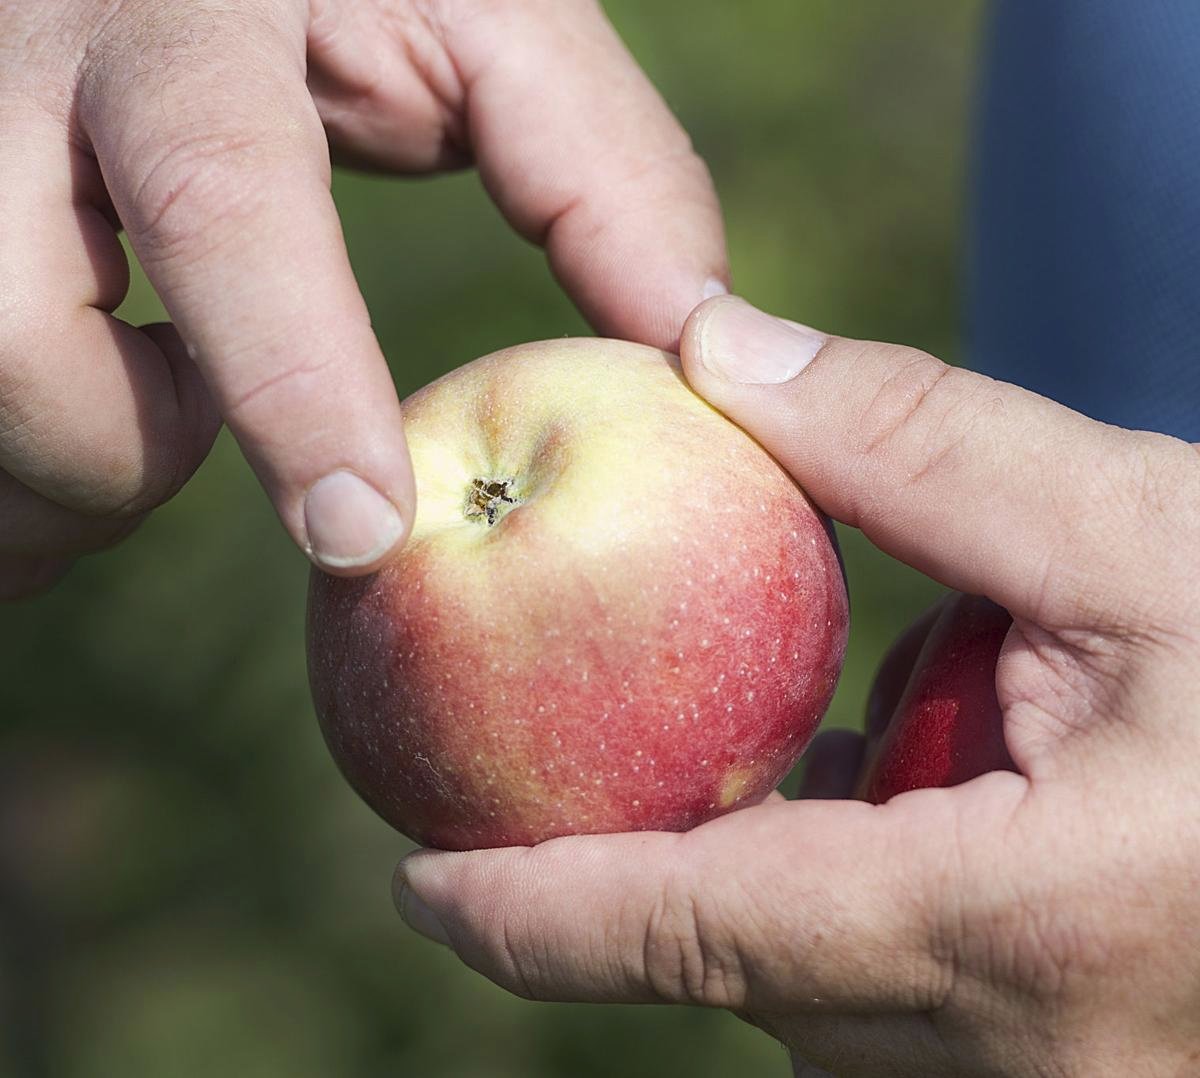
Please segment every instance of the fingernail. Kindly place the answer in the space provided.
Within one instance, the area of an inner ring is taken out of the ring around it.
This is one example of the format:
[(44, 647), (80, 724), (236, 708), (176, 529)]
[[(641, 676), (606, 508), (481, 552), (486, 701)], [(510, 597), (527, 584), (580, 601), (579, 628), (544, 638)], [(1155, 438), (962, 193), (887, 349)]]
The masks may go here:
[(450, 939), (440, 921), (429, 907), (415, 894), (399, 874), (394, 889), (394, 900), (398, 912), (409, 928), (428, 939), (445, 946), (451, 946)]
[(716, 277), (708, 279), (702, 293), (702, 298), (706, 300), (720, 296), (729, 295), (729, 290), (726, 284)]
[(810, 328), (763, 313), (744, 301), (732, 298), (712, 305), (700, 326), (699, 343), (701, 361), (709, 371), (720, 378), (743, 384), (779, 384), (789, 381), (803, 371), (827, 343), (826, 336)]
[(397, 543), (404, 531), (404, 521), (396, 507), (375, 489), (355, 474), (342, 470), (327, 475), (312, 486), (306, 497), (304, 510), (309, 550), (314, 561), (327, 568), (350, 568), (367, 565), (377, 560)]

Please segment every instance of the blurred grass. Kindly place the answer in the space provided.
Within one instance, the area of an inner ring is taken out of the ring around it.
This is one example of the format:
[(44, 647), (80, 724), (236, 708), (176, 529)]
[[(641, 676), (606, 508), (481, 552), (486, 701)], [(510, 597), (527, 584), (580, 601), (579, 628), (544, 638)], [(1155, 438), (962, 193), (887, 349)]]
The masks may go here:
[[(288, 544), (227, 435), (188, 489), (119, 550), (83, 562), (51, 596), (0, 614), (0, 1075), (148, 1078), (414, 1075), (423, 1078), (540, 1078), (787, 1073), (785, 1055), (766, 1038), (725, 1015), (682, 1010), (531, 1005), (505, 996), (399, 926), (387, 896), (389, 873), (404, 845), (345, 788), (323, 750), (308, 700), (301, 647), (306, 566)], [(958, 254), (964, 147), (979, 0), (864, 0), (852, 6), (826, 1), (613, 0), (610, 14), (710, 160), (725, 203), (737, 288), (760, 304), (844, 334), (902, 340), (954, 360), (957, 352)], [(402, 393), (497, 346), (587, 330), (550, 279), (539, 253), (511, 235), (469, 174), (423, 183), (337, 175), (335, 189), (356, 270)], [(873, 668), (888, 640), (936, 594), (930, 583), (880, 557), (855, 533), (842, 532), (854, 608), (854, 640), (829, 723), (856, 725)], [(138, 273), (122, 314), (138, 322), (159, 317), (157, 301)]]

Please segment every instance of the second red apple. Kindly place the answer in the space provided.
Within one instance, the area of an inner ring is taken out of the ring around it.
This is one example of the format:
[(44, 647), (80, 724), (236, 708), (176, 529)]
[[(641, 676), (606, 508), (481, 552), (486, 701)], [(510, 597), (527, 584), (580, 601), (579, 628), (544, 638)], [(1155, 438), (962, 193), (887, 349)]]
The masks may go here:
[[(912, 665), (907, 682), (891, 714), (872, 717), (867, 734), (878, 738), (868, 749), (868, 763), (859, 789), (863, 799), (880, 804), (900, 793), (917, 788), (954, 786), (992, 770), (1016, 770), (1004, 739), (1003, 718), (996, 692), (996, 668), (999, 654), (1013, 621), (1006, 610), (982, 597), (954, 594), (941, 606)], [(880, 670), (880, 689), (885, 697), (902, 666), (915, 649), (921, 628), (918, 624), (914, 635), (903, 636)]]

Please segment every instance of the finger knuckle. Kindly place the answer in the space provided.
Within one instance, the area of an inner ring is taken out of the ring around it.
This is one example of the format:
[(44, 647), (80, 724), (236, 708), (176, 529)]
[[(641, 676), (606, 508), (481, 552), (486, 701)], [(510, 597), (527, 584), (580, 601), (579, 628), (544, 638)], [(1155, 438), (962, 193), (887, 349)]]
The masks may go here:
[(544, 1000), (555, 996), (549, 973), (551, 966), (546, 940), (529, 921), (529, 910), (508, 908), (494, 902), (481, 902), (471, 918), (470, 937), (477, 942), (477, 968), (492, 981), (512, 994), (527, 1000)]
[(898, 463), (906, 485), (918, 485), (954, 462), (975, 430), (989, 421), (1001, 402), (999, 397), (985, 389), (990, 384), (916, 349), (898, 349), (892, 369), (866, 407), (859, 422), (861, 455), (867, 463), (882, 462), (894, 468)]
[(145, 152), (144, 163), (135, 173), (125, 222), (138, 253), (146, 263), (195, 262), (243, 238), (247, 223), (272, 204), (278, 189), (278, 180), (292, 171), (297, 155), (309, 156), (314, 138), (310, 124), (287, 118), (276, 124), (225, 122), (217, 126), (197, 125), (161, 134)]
[(474, 961), (468, 955), (468, 961), (480, 972), (505, 990), (521, 998), (531, 1000), (537, 998), (535, 986), (536, 977), (532, 970), (532, 963), (526, 956), (511, 915), (492, 907), (476, 911), (471, 924), (471, 936), (479, 942)]
[(746, 1006), (748, 995), (747, 974), (738, 947), (733, 944), (717, 908), (713, 902), (679, 875), (669, 876), (648, 921), (643, 942), (642, 964), (646, 982), (660, 999), (666, 1002), (739, 1010)]

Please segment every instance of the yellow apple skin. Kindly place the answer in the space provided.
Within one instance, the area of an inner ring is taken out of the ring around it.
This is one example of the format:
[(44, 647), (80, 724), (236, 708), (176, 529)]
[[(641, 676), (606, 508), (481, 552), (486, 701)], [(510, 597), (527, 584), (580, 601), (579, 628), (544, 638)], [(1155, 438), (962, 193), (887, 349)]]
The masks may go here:
[(419, 494), (412, 538), (381, 571), (359, 580), (312, 574), (308, 630), (310, 680), (325, 739), (347, 780), (382, 817), (421, 844), (450, 849), (529, 845), (564, 834), (685, 829), (766, 795), (792, 767), (819, 724), (841, 671), (848, 626), (848, 605), (841, 567), (827, 522), (766, 451), (687, 388), (674, 356), (621, 341), (566, 339), (509, 349), (470, 363), (413, 395), (403, 406)]

